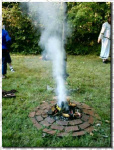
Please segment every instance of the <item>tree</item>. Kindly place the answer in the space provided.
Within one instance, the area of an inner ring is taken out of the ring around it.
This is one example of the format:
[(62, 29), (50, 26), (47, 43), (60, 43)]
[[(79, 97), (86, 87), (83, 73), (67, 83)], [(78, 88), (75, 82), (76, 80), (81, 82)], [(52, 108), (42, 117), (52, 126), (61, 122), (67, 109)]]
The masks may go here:
[(19, 3), (12, 3), (4, 2), (3, 5), (2, 10), (3, 24), (5, 24), (6, 28), (8, 31), (12, 39), (11, 51), (14, 52), (22, 53), (27, 54), (37, 54), (41, 52), (41, 50), (39, 46), (38, 48), (39, 33), (38, 35), (37, 31), (32, 24), (31, 20), (29, 19), (27, 15), (23, 15), (23, 13), (19, 6)]
[[(109, 3), (89, 2), (90, 3), (86, 2), (82, 3), (82, 2), (73, 3), (69, 2), (68, 5), (68, 16), (69, 24), (71, 25), (72, 31), (72, 35), (67, 45), (68, 49), (68, 51), (73, 48), (74, 52), (72, 53), (77, 54), (79, 53), (84, 54), (89, 53), (90, 49), (93, 49), (93, 46), (97, 44), (96, 43), (99, 33), (101, 29), (102, 23), (106, 21), (107, 20), (107, 16), (111, 13), (111, 8), (110, 10), (111, 4), (108, 2)], [(83, 50), (81, 52), (80, 45)]]
[[(109, 2), (68, 2), (67, 5), (68, 10), (67, 11), (67, 18), (69, 25), (72, 30), (71, 36), (68, 39), (66, 45), (66, 51), (70, 54), (86, 54), (93, 53), (97, 51), (99, 54), (100, 48), (100, 44), (98, 47), (97, 40), (98, 36), (101, 29), (102, 23), (106, 21), (107, 20), (107, 16), (111, 13), (111, 3)], [(44, 25), (42, 25), (36, 24), (37, 28), (34, 27), (32, 23), (31, 19), (25, 12), (27, 11), (27, 7), (24, 6), (24, 12), (20, 9), (20, 5), (19, 1), (18, 3), (13, 2), (11, 3), (7, 2), (3, 2), (2, 9), (3, 24), (5, 24), (8, 31), (12, 39), (12, 42), (11, 51), (16, 52), (28, 54), (36, 54), (41, 53), (41, 50), (38, 44), (39, 39), (40, 35), (39, 28)]]

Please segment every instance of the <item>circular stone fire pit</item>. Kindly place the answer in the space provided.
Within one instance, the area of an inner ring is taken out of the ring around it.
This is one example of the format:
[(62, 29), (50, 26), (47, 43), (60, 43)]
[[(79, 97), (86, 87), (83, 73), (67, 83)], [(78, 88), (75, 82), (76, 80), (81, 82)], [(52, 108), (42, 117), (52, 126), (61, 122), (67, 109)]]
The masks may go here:
[(67, 119), (62, 118), (61, 120), (58, 116), (55, 117), (48, 115), (48, 111), (52, 108), (51, 107), (55, 105), (57, 103), (54, 101), (46, 102), (45, 100), (41, 105), (35, 108), (35, 111), (31, 112), (29, 115), (35, 127), (36, 125), (37, 129), (42, 129), (45, 133), (53, 135), (55, 134), (60, 137), (66, 136), (70, 134), (72, 136), (81, 136), (87, 133), (89, 133), (93, 131), (94, 129), (93, 125), (96, 119), (100, 119), (100, 117), (94, 111), (91, 107), (83, 103), (72, 101), (72, 102), (76, 104), (77, 108), (81, 111), (81, 117), (79, 118), (71, 119), (71, 120), (67, 118)]

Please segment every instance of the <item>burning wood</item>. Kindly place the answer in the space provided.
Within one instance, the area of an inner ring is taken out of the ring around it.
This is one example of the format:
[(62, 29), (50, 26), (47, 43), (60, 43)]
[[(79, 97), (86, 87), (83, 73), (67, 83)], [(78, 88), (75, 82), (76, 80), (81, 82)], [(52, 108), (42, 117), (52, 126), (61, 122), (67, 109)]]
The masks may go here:
[(48, 111), (48, 115), (53, 116), (63, 116), (63, 117), (71, 119), (76, 118), (81, 118), (81, 113), (78, 111), (80, 111), (79, 108), (78, 109), (76, 104), (71, 102), (69, 98), (67, 98), (67, 102), (64, 103), (63, 101), (60, 108), (57, 104), (56, 104), (52, 106), (50, 110)]

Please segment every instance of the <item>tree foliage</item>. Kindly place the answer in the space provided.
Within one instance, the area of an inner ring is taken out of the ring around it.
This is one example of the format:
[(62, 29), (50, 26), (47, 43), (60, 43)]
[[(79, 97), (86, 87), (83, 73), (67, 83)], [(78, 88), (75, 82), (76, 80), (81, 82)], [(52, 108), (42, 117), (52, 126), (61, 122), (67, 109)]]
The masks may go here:
[(70, 53), (77, 54), (85, 54), (90, 53), (94, 51), (99, 51), (99, 47), (97, 43), (97, 39), (100, 31), (101, 29), (102, 24), (106, 21), (108, 16), (111, 12), (110, 5), (110, 3), (101, 3), (89, 2), (80, 3), (82, 2), (79, 2), (75, 3), (68, 3), (68, 19), (72, 28), (72, 35), (67, 45), (69, 53), (71, 49), (74, 50)]
[[(67, 18), (70, 26), (72, 30), (71, 36), (67, 39), (66, 50), (69, 54), (87, 54), (95, 52), (99, 53), (100, 47), (101, 46), (97, 44), (97, 40), (102, 24), (103, 23), (107, 20), (107, 16), (111, 13), (111, 3), (109, 2), (68, 2), (67, 5), (68, 10), (67, 11)], [(36, 54), (41, 53), (41, 49), (38, 45), (39, 38), (41, 33), (37, 31), (39, 30), (33, 26), (32, 22), (29, 17), (25, 14), (23, 16), (23, 13), (19, 6), (19, 3), (12, 2), (14, 3), (3, 2), (2, 13), (3, 20), (3, 24), (5, 24), (6, 28), (9, 32), (10, 35), (12, 39), (11, 51), (16, 52), (28, 54)]]
[(14, 52), (22, 53), (27, 54), (37, 54), (41, 52), (40, 46), (39, 48), (38, 46), (39, 34), (38, 34), (36, 29), (33, 26), (31, 20), (27, 17), (29, 16), (24, 15), (19, 6), (19, 3), (9, 3), (5, 2), (3, 3), (2, 12), (3, 20), (3, 24), (5, 24), (6, 28), (8, 31), (12, 39), (11, 51)]

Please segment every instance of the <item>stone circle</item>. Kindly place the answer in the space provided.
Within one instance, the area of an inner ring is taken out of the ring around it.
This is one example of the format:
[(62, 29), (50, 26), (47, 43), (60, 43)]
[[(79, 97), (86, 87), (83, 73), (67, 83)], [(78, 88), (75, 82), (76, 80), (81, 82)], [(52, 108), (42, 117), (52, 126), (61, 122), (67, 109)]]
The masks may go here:
[(69, 120), (56, 120), (49, 116), (47, 112), (48, 112), (51, 107), (56, 104), (56, 101), (52, 101), (48, 102), (49, 101), (43, 101), (43, 103), (39, 106), (35, 108), (33, 112), (30, 112), (29, 116), (31, 119), (34, 125), (38, 130), (42, 129), (44, 133), (50, 134), (51, 135), (55, 135), (55, 133), (58, 137), (62, 137), (70, 135), (75, 137), (77, 136), (81, 136), (91, 132), (94, 130), (94, 124), (96, 119), (100, 119), (99, 115), (95, 113), (95, 111), (91, 107), (86, 104), (74, 101), (72, 102), (78, 105), (77, 106), (82, 112), (82, 117), (77, 119)]

